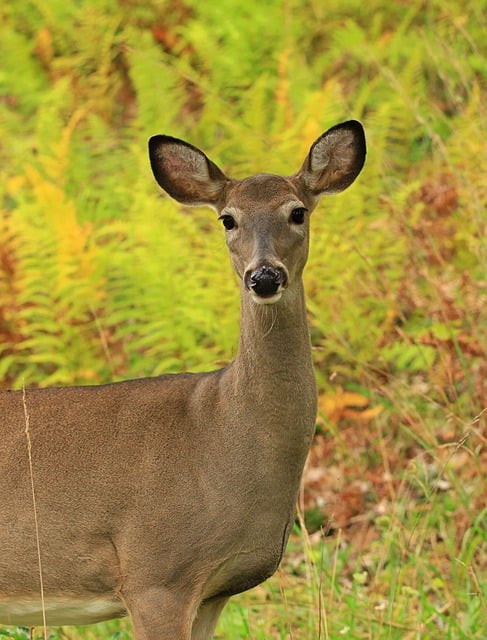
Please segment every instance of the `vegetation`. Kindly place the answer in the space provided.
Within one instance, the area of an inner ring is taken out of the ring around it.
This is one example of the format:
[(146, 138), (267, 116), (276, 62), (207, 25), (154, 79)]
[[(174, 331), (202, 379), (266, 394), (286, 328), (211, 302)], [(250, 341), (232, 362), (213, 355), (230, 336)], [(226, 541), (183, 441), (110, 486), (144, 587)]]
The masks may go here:
[[(325, 201), (315, 213), (311, 257), (305, 276), (320, 397), (320, 418), (301, 497), (302, 516), (282, 567), (268, 583), (231, 601), (218, 628), (218, 638), (467, 640), (484, 638), (487, 615), (487, 422), (487, 213), (487, 42), (485, 35), (486, 0), (412, 0), (407, 2), (290, 0), (201, 2), (194, 0), (7, 0), (0, 8), (0, 159), (3, 170), (0, 192), (0, 386), (9, 387), (87, 384), (178, 371), (211, 369), (229, 361), (235, 351), (238, 322), (238, 288), (229, 266), (220, 227), (209, 210), (187, 210), (159, 194), (148, 167), (146, 138), (158, 132), (189, 139), (237, 178), (259, 171), (290, 173), (297, 170), (314, 138), (335, 123), (355, 116), (365, 124), (369, 148), (367, 165), (357, 183), (343, 195)], [(52, 638), (129, 638), (130, 622), (52, 632)], [(4, 629), (0, 634), (24, 639), (24, 630)]]

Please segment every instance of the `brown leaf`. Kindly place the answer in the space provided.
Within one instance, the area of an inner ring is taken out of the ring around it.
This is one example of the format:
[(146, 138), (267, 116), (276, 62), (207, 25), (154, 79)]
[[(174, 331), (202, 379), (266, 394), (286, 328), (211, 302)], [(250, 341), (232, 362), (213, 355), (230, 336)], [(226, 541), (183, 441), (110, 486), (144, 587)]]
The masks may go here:
[(347, 391), (339, 388), (332, 394), (324, 394), (319, 397), (319, 412), (330, 422), (335, 425), (343, 419), (349, 419), (363, 424), (369, 422), (379, 415), (383, 408), (381, 404), (374, 407), (369, 407), (369, 399), (360, 393)]

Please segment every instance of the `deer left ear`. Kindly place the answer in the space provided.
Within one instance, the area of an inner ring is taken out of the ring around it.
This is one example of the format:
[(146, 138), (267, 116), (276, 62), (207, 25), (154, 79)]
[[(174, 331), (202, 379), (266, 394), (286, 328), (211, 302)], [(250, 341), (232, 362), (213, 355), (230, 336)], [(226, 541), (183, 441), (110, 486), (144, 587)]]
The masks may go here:
[(316, 197), (326, 194), (338, 193), (350, 186), (359, 174), (365, 162), (366, 152), (366, 144), (363, 126), (357, 121), (351, 120), (332, 127), (314, 142), (307, 157), (295, 178), (309, 195)]
[(172, 197), (180, 202), (190, 205), (205, 205), (216, 206), (221, 196), (228, 179), (218, 167), (201, 151), (192, 145), (179, 139), (163, 135), (157, 135), (150, 138), (149, 143), (149, 153), (152, 170), (155, 178), (159, 185)]

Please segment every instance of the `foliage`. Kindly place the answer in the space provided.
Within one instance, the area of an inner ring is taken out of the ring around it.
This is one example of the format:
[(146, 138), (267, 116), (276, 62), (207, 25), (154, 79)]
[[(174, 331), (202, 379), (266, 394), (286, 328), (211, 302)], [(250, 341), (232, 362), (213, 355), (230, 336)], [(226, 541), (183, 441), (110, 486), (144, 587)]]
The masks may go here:
[(0, 207), (0, 385), (6, 387), (88, 384), (175, 371), (209, 369), (228, 362), (235, 352), (238, 325), (238, 296), (218, 225), (208, 210), (185, 210), (160, 194), (149, 172), (145, 140), (150, 134), (166, 132), (192, 141), (236, 177), (259, 171), (290, 173), (297, 170), (311, 143), (325, 128), (352, 116), (364, 121), (370, 153), (363, 174), (349, 192), (325, 201), (314, 214), (311, 256), (305, 277), (322, 413), (306, 477), (305, 506), (337, 545), (314, 541), (298, 568), (298, 592), (282, 571), (266, 591), (242, 598), (263, 616), (263, 600), (276, 602), (275, 593), (291, 589), (286, 609), (263, 621), (263, 632), (238, 599), (222, 622), (222, 637), (287, 637), (297, 623), (296, 637), (315, 637), (319, 619), (321, 637), (482, 638), (486, 612), (485, 573), (487, 569), (485, 529), (487, 366), (487, 249), (487, 157), (485, 0), (428, 2), (282, 0), (206, 3), (193, 0), (7, 0), (0, 8), (0, 97), (1, 162)]

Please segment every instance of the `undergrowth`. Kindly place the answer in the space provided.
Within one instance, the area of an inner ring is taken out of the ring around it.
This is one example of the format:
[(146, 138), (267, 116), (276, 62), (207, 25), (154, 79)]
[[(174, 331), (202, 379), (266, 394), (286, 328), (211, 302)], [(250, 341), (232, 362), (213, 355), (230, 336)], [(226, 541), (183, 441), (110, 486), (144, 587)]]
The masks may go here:
[[(301, 505), (311, 538), (303, 530), (294, 537), (282, 569), (266, 585), (232, 600), (221, 621), (218, 638), (279, 638), (468, 639), (485, 637), (487, 551), (485, 506), (487, 374), (487, 250), (486, 2), (418, 1), (405, 3), (292, 0), (204, 3), (193, 0), (85, 0), (78, 2), (7, 1), (0, 7), (0, 111), (2, 180), (0, 186), (0, 386), (7, 388), (97, 383), (169, 372), (211, 369), (225, 364), (234, 356), (238, 327), (238, 294), (220, 229), (210, 211), (184, 209), (160, 194), (149, 171), (145, 139), (158, 132), (182, 137), (201, 148), (236, 178), (260, 171), (290, 174), (298, 169), (310, 145), (326, 128), (353, 116), (365, 123), (369, 156), (360, 180), (344, 195), (324, 201), (314, 214), (311, 254), (305, 277), (320, 401), (319, 425), (306, 473)], [(62, 638), (124, 638), (129, 626), (112, 623), (89, 630), (63, 630)], [(23, 631), (7, 630), (9, 636), (21, 639)]]

